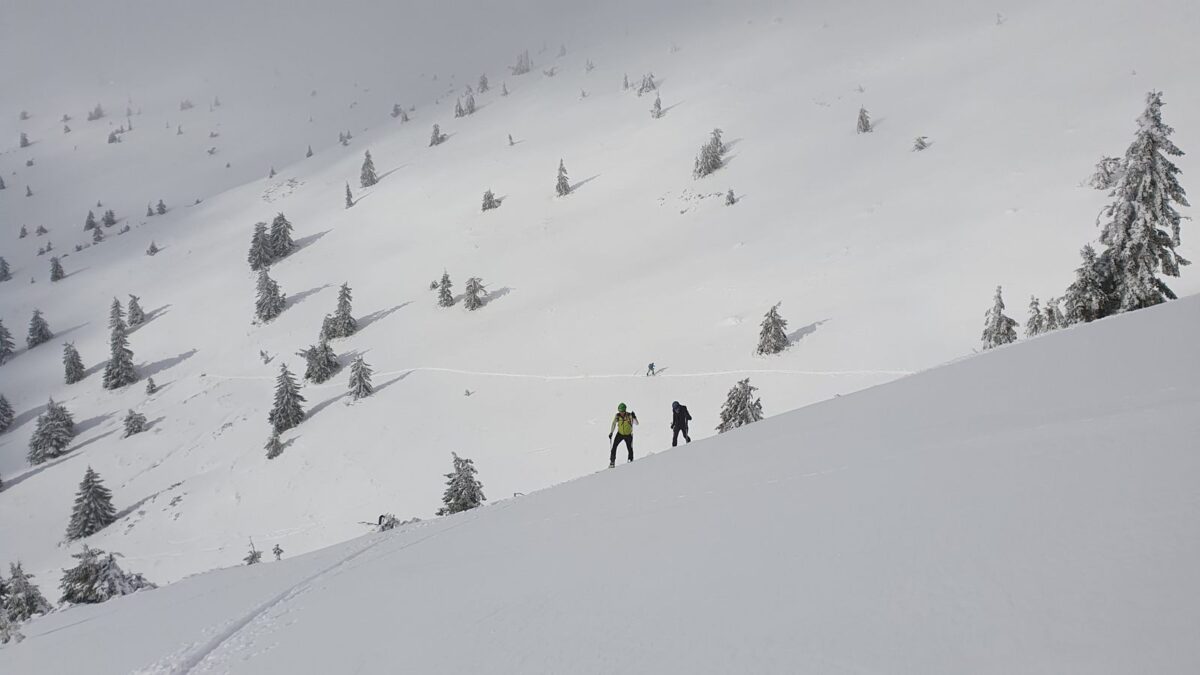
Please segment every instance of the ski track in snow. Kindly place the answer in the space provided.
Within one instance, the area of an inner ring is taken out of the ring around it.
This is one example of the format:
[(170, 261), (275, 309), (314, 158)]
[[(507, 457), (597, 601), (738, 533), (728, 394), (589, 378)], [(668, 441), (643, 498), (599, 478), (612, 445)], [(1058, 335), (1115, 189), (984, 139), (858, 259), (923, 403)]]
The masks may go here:
[[(571, 381), (597, 379), (639, 379), (648, 377), (661, 378), (695, 378), (761, 374), (838, 377), (843, 376), (893, 376), (898, 377), (912, 375), (917, 371), (905, 370), (830, 370), (743, 369), (690, 373), (664, 373), (653, 376), (647, 376), (643, 374), (597, 374), (553, 375), (480, 371), (435, 367), (414, 367), (410, 368), (373, 373), (375, 378), (407, 374), (415, 372), (431, 372), (473, 376), (552, 381)], [(210, 374), (206, 377), (228, 380), (276, 380), (276, 375), (232, 375)], [(321, 388), (337, 386), (344, 387), (344, 383), (336, 383), (308, 384), (307, 387)]]

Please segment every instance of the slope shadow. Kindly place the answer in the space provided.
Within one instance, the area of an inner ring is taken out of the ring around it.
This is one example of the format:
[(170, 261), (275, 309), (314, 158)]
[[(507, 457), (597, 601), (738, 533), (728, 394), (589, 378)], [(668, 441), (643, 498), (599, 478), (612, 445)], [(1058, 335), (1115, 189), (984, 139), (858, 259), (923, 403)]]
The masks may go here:
[(787, 335), (789, 344), (795, 344), (805, 337), (815, 332), (818, 327), (832, 319), (826, 319), (813, 322), (800, 328)]
[(297, 294), (293, 295), (287, 297), (286, 306), (289, 308), (298, 304), (307, 298), (327, 288), (331, 288), (333, 284), (327, 284), (310, 289)]
[(294, 247), (293, 254), (311, 245), (333, 230), (330, 229), (300, 238), (294, 242)]
[(107, 359), (99, 362), (95, 365), (90, 368), (85, 369), (84, 374), (84, 379), (89, 377), (102, 370), (107, 364)]
[(139, 369), (141, 375), (147, 377), (151, 377), (161, 372), (171, 368), (189, 359), (197, 353), (198, 349), (192, 348), (192, 349), (174, 356), (151, 363), (142, 365)]
[(385, 318), (414, 302), (415, 301), (407, 301), (400, 304), (383, 310), (379, 310), (363, 317), (358, 322), (358, 330), (364, 330), (372, 324)]
[(42, 414), (47, 407), (47, 404), (43, 404), (21, 413), (12, 419), (9, 429), (9, 431), (13, 430)]
[(68, 451), (62, 455), (32, 468), (24, 473), (5, 480), (4, 485), (1, 491), (9, 491), (21, 483), (56, 465), (73, 458), (73, 455)]
[(86, 420), (76, 423), (75, 428), (75, 435), (77, 437), (98, 426), (112, 417), (116, 413), (108, 413), (89, 418)]
[(114, 523), (121, 520), (134, 512), (146, 503), (156, 498), (161, 492), (156, 492), (150, 495), (149, 495), (120, 511), (115, 516)]
[(586, 184), (591, 182), (596, 179), (601, 175), (597, 174), (570, 185), (570, 191), (573, 193), (579, 188)]
[(100, 440), (117, 432), (115, 428), (104, 433), (87, 440), (69, 449), (70, 454), (74, 454), (81, 450), (87, 446)]

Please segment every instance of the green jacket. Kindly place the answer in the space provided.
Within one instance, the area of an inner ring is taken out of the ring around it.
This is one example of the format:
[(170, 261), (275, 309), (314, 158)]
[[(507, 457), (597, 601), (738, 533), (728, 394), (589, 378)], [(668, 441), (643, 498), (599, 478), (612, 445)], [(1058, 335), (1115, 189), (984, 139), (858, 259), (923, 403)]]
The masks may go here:
[(630, 411), (623, 413), (618, 412), (614, 418), (610, 430), (610, 436), (615, 429), (617, 433), (624, 436), (631, 436), (633, 431), (633, 426), (638, 423), (636, 414)]

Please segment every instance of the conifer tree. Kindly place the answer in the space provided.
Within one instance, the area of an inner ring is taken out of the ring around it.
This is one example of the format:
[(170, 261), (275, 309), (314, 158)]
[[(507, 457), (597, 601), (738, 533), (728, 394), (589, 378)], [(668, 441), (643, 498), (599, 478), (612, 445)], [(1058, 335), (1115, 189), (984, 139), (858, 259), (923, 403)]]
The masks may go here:
[(158, 253), (160, 249), (159, 249), (156, 244), (153, 240), (149, 246), (146, 251), (146, 255), (150, 256), (154, 256)]
[(134, 411), (130, 409), (123, 421), (124, 431), (124, 437), (128, 437), (144, 431), (147, 423), (147, 419), (145, 415)]
[(97, 226), (96, 220), (93, 211), (89, 210), (85, 220), (84, 230), (87, 231), (96, 228)]
[(261, 221), (255, 224), (250, 247), (246, 258), (251, 270), (256, 271), (262, 270), (272, 263), (271, 244), (267, 232), (267, 224)]
[(1044, 332), (1049, 332), (1066, 326), (1066, 322), (1059, 305), (1059, 299), (1051, 297), (1047, 302), (1043, 310), (1044, 323), (1045, 328)]
[(6, 613), (3, 611), (4, 595), (0, 593), (0, 646), (12, 643), (19, 643), (26, 638), (20, 631), (16, 623), (9, 620)]
[(159, 215), (163, 215), (167, 212), (167, 208), (163, 200), (160, 199), (156, 206), (156, 213)]
[(571, 187), (568, 180), (568, 177), (564, 162), (561, 158), (558, 170), (556, 185), (556, 192), (558, 196), (565, 196), (571, 193)]
[(1001, 293), (1001, 287), (998, 285), (994, 298), (993, 306), (985, 313), (985, 327), (982, 334), (982, 340), (984, 344), (984, 349), (989, 349), (1017, 341), (1016, 329), (1017, 322), (1004, 314), (1005, 307)]
[(468, 93), (465, 100), (464, 105), (464, 111), (466, 115), (470, 115), (476, 113), (476, 103), (474, 98), (472, 94)]
[(307, 149), (305, 157), (307, 158), (311, 158), (314, 154), (310, 144), (307, 148)]
[(283, 432), (296, 426), (304, 419), (305, 414), (301, 405), (306, 399), (300, 394), (297, 382), (285, 364), (281, 364), (280, 371), (277, 379), (274, 397), (274, 405), (269, 413), (268, 420), (276, 431)]
[(1108, 247), (1107, 254), (1115, 269), (1115, 291), (1121, 311), (1129, 311), (1152, 306), (1177, 297), (1159, 276), (1179, 277), (1180, 267), (1191, 264), (1175, 251), (1180, 244), (1180, 216), (1174, 205), (1188, 206), (1184, 190), (1177, 180), (1178, 169), (1168, 158), (1184, 154), (1168, 137), (1174, 132), (1161, 118), (1162, 93), (1153, 91), (1147, 95), (1145, 112), (1138, 118), (1138, 131), (1124, 158), (1124, 169), (1110, 195), (1114, 201), (1100, 213), (1103, 220), (1100, 241)]
[(18, 239), (27, 238), (28, 234), (26, 226), (22, 225), (19, 231)]
[(110, 306), (110, 314), (108, 324), (110, 331), (119, 326), (125, 327), (125, 316), (124, 309), (118, 299), (114, 297)]
[(66, 408), (50, 399), (46, 409), (37, 419), (34, 431), (30, 439), (27, 459), (31, 465), (37, 465), (64, 454), (66, 448), (75, 435), (74, 419)]
[(455, 117), (458, 118), (464, 117), (465, 113), (461, 100), (457, 100), (455, 106)]
[(927, 137), (923, 136), (918, 136), (914, 141), (913, 147), (913, 151), (922, 151), (927, 149), (930, 145)]
[(248, 566), (261, 563), (262, 552), (257, 550), (254, 545), (252, 540), (250, 540), (248, 553), (243, 559), (243, 563)]
[(356, 400), (372, 395), (373, 391), (371, 380), (372, 371), (370, 367), (365, 361), (362, 355), (358, 355), (352, 362), (348, 388), (353, 399)]
[(104, 212), (101, 222), (107, 227), (115, 225), (116, 221), (115, 212), (110, 209)]
[(75, 604), (95, 604), (104, 602), (112, 598), (131, 594), (140, 590), (157, 588), (155, 584), (146, 580), (142, 574), (126, 572), (121, 568), (116, 559), (118, 554), (108, 553), (99, 549), (94, 549), (84, 544), (81, 552), (71, 556), (78, 561), (75, 567), (63, 571), (60, 582), (61, 595), (60, 602)]
[(269, 322), (281, 314), (285, 307), (285, 298), (278, 285), (268, 274), (268, 268), (264, 267), (259, 270), (256, 290), (257, 294), (255, 307), (258, 320), (264, 322)]
[(274, 260), (282, 259), (291, 253), (295, 246), (292, 236), (293, 227), (284, 214), (281, 212), (276, 215), (272, 222), (268, 239), (270, 257)]
[(272, 428), (271, 434), (265, 446), (266, 454), (267, 459), (274, 459), (282, 454), (284, 447), (280, 437), (280, 432)]
[(710, 174), (723, 166), (723, 157), (727, 150), (722, 138), (722, 132), (719, 128), (713, 130), (710, 140), (701, 149), (695, 161), (693, 176), (698, 179)]
[(26, 191), (25, 195), (26, 197), (30, 197), (34, 194), (31, 189), (31, 188), (28, 184), (26, 187)]
[(50, 281), (53, 282), (59, 281), (65, 277), (65, 272), (57, 256), (50, 258)]
[(868, 111), (864, 107), (860, 107), (860, 109), (857, 120), (856, 130), (858, 134), (869, 133), (873, 131), (872, 123), (871, 123)]
[(352, 313), (352, 293), (348, 283), (344, 283), (340, 286), (335, 314), (330, 319), (328, 331), (322, 331), (327, 333), (328, 338), (342, 338), (349, 337), (357, 331), (357, 323)]
[(133, 354), (128, 345), (127, 327), (122, 317), (121, 304), (114, 297), (113, 308), (110, 317), (110, 358), (103, 371), (102, 386), (107, 389), (118, 389), (136, 381), (137, 377), (133, 361)]
[(486, 294), (486, 290), (480, 278), (476, 277), (471, 277), (466, 284), (464, 298), (464, 305), (468, 311), (473, 311), (483, 306)]
[(1103, 156), (1100, 161), (1096, 164), (1094, 172), (1087, 183), (1096, 190), (1110, 190), (1114, 188), (1122, 172), (1122, 159), (1108, 156)]
[(662, 117), (663, 115), (661, 100), (661, 96), (657, 94), (655, 100), (650, 111), (652, 118), (657, 119)]
[(438, 305), (442, 307), (450, 307), (455, 304), (450, 276), (445, 270), (438, 285)]
[(730, 188), (727, 193), (725, 199), (725, 205), (730, 206), (736, 204), (737, 198), (734, 193), (734, 191)]
[(1075, 280), (1068, 287), (1064, 296), (1065, 318), (1068, 324), (1087, 323), (1108, 315), (1114, 309), (1115, 299), (1110, 295), (1111, 277), (1105, 273), (1103, 263), (1097, 259), (1095, 251), (1090, 245), (1085, 245), (1080, 253), (1083, 262), (1076, 270)]
[(84, 379), (86, 370), (78, 352), (72, 343), (64, 343), (63, 359), (65, 374), (65, 384), (74, 384)]
[(353, 196), (349, 187), (348, 182), (346, 182), (345, 187), (344, 201), (346, 210), (354, 206)]
[(778, 308), (781, 303), (776, 303), (766, 314), (761, 324), (760, 336), (757, 351), (759, 355), (774, 354), (784, 351), (791, 345), (786, 330), (788, 322), (779, 315)]
[(29, 349), (33, 348), (48, 341), (53, 338), (53, 334), (39, 309), (35, 309), (29, 323), (26, 341)]
[(147, 384), (144, 392), (148, 395), (151, 395), (157, 392), (158, 387), (151, 376), (147, 380)]
[(500, 207), (500, 202), (495, 197), (494, 193), (489, 189), (483, 194), (482, 203), (482, 211), (491, 210)]
[(128, 323), (130, 327), (140, 325), (145, 322), (145, 315), (143, 310), (140, 305), (140, 297), (130, 294), (128, 304)]
[(10, 576), (8, 580), (8, 591), (4, 606), (4, 611), (10, 621), (16, 623), (22, 623), (38, 615), (45, 614), (51, 611), (51, 606), (42, 594), (37, 586), (32, 580), (34, 575), (25, 572), (20, 562), (10, 563)]
[(1046, 332), (1045, 323), (1045, 319), (1042, 315), (1039, 301), (1035, 296), (1031, 296), (1029, 307), (1029, 316), (1025, 328), (1025, 336), (1028, 338), (1036, 336)]
[(10, 267), (6, 260), (2, 257), (0, 257), (0, 282), (12, 280)]
[(148, 203), (147, 207), (146, 216), (147, 217), (151, 217), (155, 215), (152, 206)]
[(276, 175), (276, 171), (274, 167), (270, 165), (268, 178), (274, 178)]
[(477, 90), (481, 93), (486, 93), (489, 89), (489, 82), (486, 74), (481, 74), (478, 83)]
[(326, 339), (322, 337), (317, 345), (311, 346), (303, 350), (299, 353), (306, 361), (305, 379), (317, 384), (325, 382), (339, 370), (340, 365), (334, 352)]
[(472, 460), (459, 457), (456, 453), (452, 453), (453, 461), (453, 472), (446, 474), (447, 482), (443, 497), (443, 507), (437, 511), (437, 515), (449, 515), (475, 508), (481, 505), (486, 499), (482, 491), (483, 485), (475, 477), (477, 472)]
[(30, 142), (25, 132), (21, 132), (19, 138), (19, 147), (24, 148), (29, 146)]
[(433, 127), (430, 143), (430, 147), (436, 146), (444, 141), (446, 137), (445, 135), (441, 133), (440, 128), (438, 124), (434, 124)]
[(2, 320), (0, 320), (0, 365), (2, 365), (13, 355), (15, 344), (11, 334), (3, 324)]
[(514, 76), (522, 75), (530, 72), (532, 65), (528, 50), (526, 50), (519, 54), (516, 65), (508, 67)]
[(720, 434), (759, 421), (763, 418), (761, 399), (755, 397), (754, 393), (758, 389), (750, 385), (749, 377), (738, 382), (729, 392), (720, 412), (720, 422), (716, 429)]
[(4, 396), (0, 393), (0, 433), (5, 432), (12, 424), (14, 417), (14, 411), (11, 405)]
[(97, 244), (103, 242), (105, 238), (105, 236), (102, 231), (101, 228), (97, 227), (92, 230), (92, 243)]
[(368, 149), (365, 153), (360, 175), (360, 185), (364, 188), (370, 187), (378, 183), (378, 178), (370, 152)]
[(6, 186), (2, 178), (0, 178), (0, 190), (2, 190), (6, 189)]
[(502, 81), (502, 85), (501, 96), (508, 96), (509, 94), (509, 90), (507, 89), (506, 82)]
[(89, 466), (79, 487), (67, 531), (67, 540), (75, 540), (89, 536), (105, 528), (116, 520), (116, 512), (113, 506), (111, 493), (104, 485), (97, 473)]
[(41, 236), (48, 233), (48, 231), (43, 225), (39, 225), (35, 232), (36, 236)]

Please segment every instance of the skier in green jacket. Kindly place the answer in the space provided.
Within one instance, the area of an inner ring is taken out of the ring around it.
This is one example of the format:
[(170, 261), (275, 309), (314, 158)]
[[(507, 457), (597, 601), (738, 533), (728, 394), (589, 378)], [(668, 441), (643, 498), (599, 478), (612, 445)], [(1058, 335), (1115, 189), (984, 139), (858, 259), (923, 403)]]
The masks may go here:
[[(628, 461), (633, 462), (633, 426), (639, 423), (635, 413), (628, 411), (625, 403), (620, 403), (615, 417), (610, 428), (609, 439), (613, 441), (610, 453), (610, 468), (614, 467), (617, 449), (620, 443), (624, 441), (628, 450)], [(614, 430), (616, 434), (614, 439)]]

